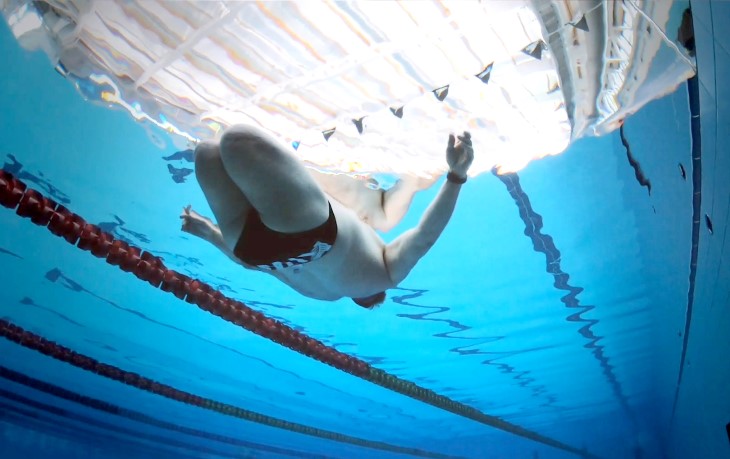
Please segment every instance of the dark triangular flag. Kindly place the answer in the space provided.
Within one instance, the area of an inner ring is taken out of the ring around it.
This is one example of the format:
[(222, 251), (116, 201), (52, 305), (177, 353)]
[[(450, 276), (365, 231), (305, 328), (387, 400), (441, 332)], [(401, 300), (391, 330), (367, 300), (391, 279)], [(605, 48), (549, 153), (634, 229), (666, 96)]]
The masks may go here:
[(336, 129), (337, 128), (333, 128), (323, 131), (322, 132), (322, 133), (326, 141), (328, 141), (331, 136), (335, 133)]
[(401, 106), (396, 108), (394, 107), (390, 107), (390, 110), (392, 114), (399, 118), (402, 118), (404, 106)]
[(293, 141), (292, 143), (292, 147), (296, 150), (298, 149), (300, 145), (300, 141)]
[(55, 69), (62, 77), (67, 77), (69, 73), (67, 69), (64, 64), (60, 61), (59, 60), (56, 66), (55, 65)]
[(365, 117), (364, 115), (363, 117), (362, 117), (358, 119), (352, 119), (352, 121), (355, 125), (357, 129), (359, 134), (362, 134), (363, 132), (363, 121)]
[(574, 23), (571, 23), (572, 26), (578, 29), (582, 30), (586, 32), (589, 32), (589, 28), (585, 15), (583, 15), (580, 20)]
[(480, 74), (474, 75), (478, 78), (484, 83), (488, 83), (490, 78), (493, 65), (493, 63), (490, 63), (486, 68), (479, 73)]
[(440, 101), (442, 101), (447, 97), (448, 93), (449, 85), (447, 85), (442, 87), (435, 89), (432, 91), (437, 99)]
[(545, 46), (541, 39), (537, 41), (532, 43), (523, 48), (522, 52), (536, 59), (541, 60), (543, 48)]

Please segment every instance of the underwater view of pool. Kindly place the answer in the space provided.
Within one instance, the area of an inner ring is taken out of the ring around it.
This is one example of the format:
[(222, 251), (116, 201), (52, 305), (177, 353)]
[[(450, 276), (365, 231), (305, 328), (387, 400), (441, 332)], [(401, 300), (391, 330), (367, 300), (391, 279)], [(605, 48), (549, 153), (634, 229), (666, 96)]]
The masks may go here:
[[(201, 76), (185, 90), (145, 73), (145, 83), (119, 72), (74, 74), (71, 59), (61, 68), (44, 52), (26, 50), (30, 32), (19, 32), (21, 2), (0, 0), (8, 24), (0, 24), (0, 49), (5, 65), (0, 81), (0, 164), (0, 457), (7, 458), (556, 458), (721, 458), (730, 456), (730, 364), (730, 271), (725, 244), (730, 196), (730, 152), (727, 145), (728, 96), (722, 82), (730, 65), (730, 36), (721, 24), (730, 18), (730, 3), (691, 1), (695, 33), (691, 53), (676, 35), (690, 2), (673, 2), (663, 23), (646, 27), (667, 37), (655, 53), (660, 63), (635, 73), (649, 82), (630, 93), (630, 77), (615, 84), (623, 91), (606, 95), (614, 68), (607, 57), (598, 83), (561, 73), (566, 58), (610, 42), (605, 36), (594, 46), (582, 41), (576, 54), (559, 54), (539, 5), (523, 6), (517, 18), (541, 33), (543, 61), (534, 48), (495, 58), (492, 75), (454, 82), (449, 95), (392, 84), (374, 88), (343, 72), (276, 86), (289, 100), (247, 95), (246, 116), (271, 120), (273, 132), (314, 168), (369, 178), (372, 188), (390, 188), (402, 174), (446, 173), (444, 156), (449, 132), (471, 131), (477, 169), (462, 187), (453, 216), (439, 240), (403, 282), (388, 291), (385, 303), (370, 311), (346, 299), (329, 302), (306, 297), (267, 274), (243, 269), (213, 246), (181, 230), (180, 211), (188, 205), (205, 216), (214, 216), (195, 177), (194, 146), (240, 120), (224, 109), (224, 93), (194, 99), (207, 85), (212, 95), (218, 82)], [(386, 244), (416, 225), (447, 180), (443, 177), (416, 196), (401, 223), (381, 235)], [(365, 18), (351, 30), (369, 30), (366, 8), (358, 2), (330, 7), (344, 18)], [(591, 32), (561, 23), (560, 34), (599, 33), (589, 15), (610, 10), (603, 2), (583, 2)], [(368, 113), (370, 124), (347, 124), (350, 114), (325, 118), (337, 102)], [(535, 79), (509, 87), (511, 71), (499, 58), (520, 70), (536, 60)], [(65, 2), (28, 2), (49, 31), (48, 10), (61, 16)], [(273, 21), (271, 49), (286, 48), (287, 21)], [(344, 94), (316, 103), (311, 85), (325, 82)], [(523, 98), (540, 76), (540, 85), (562, 83), (558, 92)], [(112, 43), (87, 22), (86, 42)], [(121, 24), (100, 20), (108, 29), (136, 44)], [(623, 7), (651, 9), (654, 2), (626, 0)], [(478, 98), (486, 98), (498, 115), (481, 113)], [(262, 2), (257, 9), (285, 9), (287, 4)], [(403, 103), (401, 123), (388, 97)], [(594, 89), (593, 106), (581, 98)], [(458, 5), (447, 16), (457, 25)], [(577, 2), (551, 2), (557, 10)], [(358, 100), (360, 85), (371, 106)], [(338, 126), (323, 138), (320, 127)], [(176, 25), (194, 24), (193, 13)], [(377, 62), (362, 49), (363, 63)], [(236, 39), (253, 41), (259, 31)], [(227, 82), (223, 69), (210, 72)], [(608, 103), (631, 99), (627, 107)], [(319, 43), (302, 34), (302, 43)]]

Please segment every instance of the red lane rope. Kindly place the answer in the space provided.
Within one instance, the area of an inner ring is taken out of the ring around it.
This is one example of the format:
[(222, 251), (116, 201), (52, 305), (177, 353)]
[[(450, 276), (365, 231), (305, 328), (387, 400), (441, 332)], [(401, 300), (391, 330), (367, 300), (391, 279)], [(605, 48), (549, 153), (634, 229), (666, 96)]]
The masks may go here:
[(250, 308), (241, 302), (227, 297), (207, 284), (167, 268), (160, 258), (116, 238), (35, 190), (27, 188), (26, 184), (0, 168), (0, 205), (16, 210), (16, 214), (29, 219), (37, 225), (47, 227), (51, 233), (125, 271), (131, 273), (155, 287), (171, 293), (180, 299), (277, 343), (353, 375), (433, 406), (524, 438), (588, 458), (595, 457), (584, 451), (482, 412), (466, 405), (370, 366), (367, 362), (339, 351), (286, 325)]

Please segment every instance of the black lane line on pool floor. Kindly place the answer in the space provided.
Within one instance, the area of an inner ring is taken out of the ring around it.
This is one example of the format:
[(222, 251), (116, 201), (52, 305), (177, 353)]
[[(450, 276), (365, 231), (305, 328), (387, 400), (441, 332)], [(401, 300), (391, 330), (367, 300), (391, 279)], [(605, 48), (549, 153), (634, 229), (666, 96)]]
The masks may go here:
[(402, 447), (382, 442), (364, 439), (288, 421), (195, 395), (158, 382), (135, 373), (126, 371), (114, 366), (106, 364), (74, 351), (26, 330), (4, 319), (0, 319), (0, 336), (24, 347), (41, 353), (47, 356), (101, 376), (169, 399), (225, 415), (271, 427), (319, 438), (366, 448), (416, 456), (438, 459), (462, 459), (457, 456), (434, 453), (414, 448)]
[(699, 85), (698, 77), (696, 75), (687, 81), (687, 85), (691, 118), (692, 160), (692, 184), (693, 188), (691, 250), (690, 257), (689, 284), (681, 355), (672, 410), (672, 421), (676, 411), (680, 388), (682, 381), (688, 347), (691, 323), (694, 305), (695, 287), (699, 249), (700, 228), (702, 219), (701, 215), (702, 173), (701, 125), (700, 114)]
[[(66, 421), (74, 421), (84, 425), (109, 432), (120, 436), (129, 437), (124, 439), (146, 440), (158, 445), (181, 449), (185, 451), (194, 451), (198, 453), (212, 454), (219, 456), (234, 458), (240, 458), (240, 455), (188, 443), (171, 438), (165, 437), (123, 427), (117, 424), (108, 423), (51, 405), (40, 402), (0, 388), (0, 398), (20, 404), (27, 408), (18, 411), (27, 416), (37, 419), (42, 419), (35, 411), (28, 411), (28, 408), (45, 413), (51, 417), (50, 422), (58, 421), (53, 416), (60, 418)], [(4, 406), (0, 401), (0, 406), (4, 409), (12, 408), (13, 405)], [(90, 436), (96, 433), (89, 431)]]
[(298, 457), (328, 459), (326, 456), (271, 446), (217, 434), (183, 426), (158, 419), (140, 412), (121, 407), (114, 404), (80, 394), (21, 373), (0, 365), (0, 377), (31, 389), (102, 412), (118, 416), (144, 424), (196, 437), (246, 448)]
[(597, 344), (603, 337), (595, 334), (591, 329), (600, 320), (583, 318), (582, 315), (594, 309), (593, 305), (581, 305), (577, 297), (584, 289), (569, 285), (570, 275), (562, 270), (561, 263), (561, 253), (550, 235), (542, 233), (543, 219), (532, 207), (529, 197), (521, 187), (518, 174), (512, 173), (500, 175), (494, 170), (494, 175), (504, 184), (518, 208), (520, 217), (525, 225), (524, 234), (529, 237), (532, 242), (534, 251), (545, 255), (547, 273), (553, 276), (555, 288), (569, 293), (560, 299), (565, 308), (581, 310), (568, 316), (566, 321), (584, 324), (577, 332), (589, 342), (584, 346), (591, 350), (602, 369), (605, 377), (619, 403), (631, 420), (635, 422), (635, 416), (622, 389), (621, 385), (613, 372), (613, 368), (604, 352), (604, 346)]
[[(69, 423), (63, 423), (49, 415), (36, 411), (0, 401), (0, 424), (9, 425), (15, 427), (14, 437), (19, 435), (16, 429), (25, 431), (25, 436), (12, 438), (23, 447), (27, 447), (29, 443), (28, 438), (32, 434), (34, 442), (40, 437), (50, 437), (54, 439), (61, 439), (73, 445), (66, 445), (66, 452), (71, 448), (88, 452), (91, 458), (91, 448), (96, 448), (107, 451), (109, 446), (122, 442), (119, 436), (114, 436), (113, 432), (94, 430)], [(113, 450), (118, 453), (126, 453), (128, 457), (153, 457), (157, 459), (200, 459), (200, 455), (193, 456), (192, 450), (189, 454), (179, 448), (174, 451), (150, 444), (145, 440), (137, 440), (130, 438), (124, 438), (123, 443), (124, 452), (117, 448)], [(65, 457), (58, 448), (54, 448), (53, 454), (45, 457)], [(13, 446), (12, 440), (2, 445), (5, 451)]]

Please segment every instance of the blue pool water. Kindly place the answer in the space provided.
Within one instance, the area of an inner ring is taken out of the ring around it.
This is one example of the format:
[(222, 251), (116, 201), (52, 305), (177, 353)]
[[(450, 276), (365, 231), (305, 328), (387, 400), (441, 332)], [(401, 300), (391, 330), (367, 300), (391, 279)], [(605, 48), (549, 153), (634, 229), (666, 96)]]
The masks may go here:
[[(73, 87), (51, 69), (44, 55), (22, 52), (5, 26), (0, 28), (0, 51), (6, 64), (0, 85), (2, 114), (0, 156), (4, 169), (117, 237), (163, 258), (168, 267), (211, 284), (221, 292), (373, 366), (527, 430), (603, 458), (707, 457), (672, 453), (673, 437), (683, 435), (673, 424), (693, 398), (674, 401), (685, 330), (692, 240), (692, 145), (687, 85), (626, 120), (624, 135), (647, 183), (638, 179), (619, 133), (579, 141), (561, 156), (536, 161), (514, 176), (481, 175), (465, 184), (454, 217), (436, 246), (381, 308), (367, 312), (346, 301), (331, 303), (309, 300), (262, 274), (244, 272), (212, 247), (180, 231), (179, 212), (185, 204), (210, 215), (187, 158), (159, 132), (152, 143), (146, 130), (124, 114), (84, 102)], [(428, 453), (471, 458), (571, 458), (579, 455), (433, 407), (340, 371), (292, 351), (171, 296), (70, 245), (8, 209), (0, 208), (0, 317), (35, 334), (97, 360), (196, 395), (272, 417), (365, 440), (361, 446), (281, 429), (191, 406), (99, 376), (0, 338), (0, 452), (3, 458), (130, 458), (420, 457)], [(383, 237), (389, 240), (415, 224), (439, 187), (420, 193), (402, 224)], [(48, 384), (114, 406), (105, 410), (59, 396)], [(699, 281), (727, 291), (727, 272), (702, 270)], [(715, 220), (711, 236), (703, 218), (701, 239), (724, 237), (725, 221)], [(418, 449), (410, 454), (395, 453), (391, 446)], [(716, 257), (708, 246), (701, 246), (700, 257)], [(726, 367), (719, 348), (713, 364)], [(704, 212), (713, 215), (715, 199)], [(718, 183), (728, 176), (713, 174)], [(692, 339), (703, 339), (701, 329)]]

